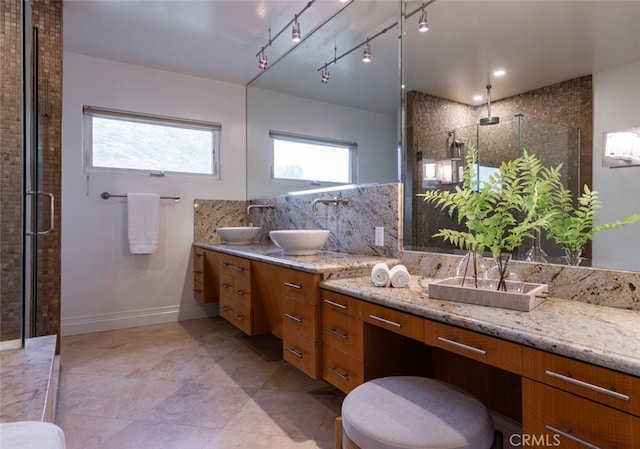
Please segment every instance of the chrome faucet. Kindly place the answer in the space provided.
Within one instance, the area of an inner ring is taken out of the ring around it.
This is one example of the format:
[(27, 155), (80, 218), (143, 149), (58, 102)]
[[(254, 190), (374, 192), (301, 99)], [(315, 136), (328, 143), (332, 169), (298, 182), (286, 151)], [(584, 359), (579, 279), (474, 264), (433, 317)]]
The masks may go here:
[(275, 208), (275, 204), (252, 204), (247, 207), (246, 212), (246, 216), (247, 222), (249, 226), (252, 226), (252, 223), (250, 221), (250, 213), (251, 209), (255, 208), (266, 209), (273, 209)]
[(312, 201), (312, 209), (315, 213), (317, 209), (317, 204), (320, 203), (327, 205), (332, 204), (336, 205), (341, 204), (346, 204), (350, 203), (348, 198), (340, 198), (333, 196), (335, 197), (327, 198), (317, 198)]

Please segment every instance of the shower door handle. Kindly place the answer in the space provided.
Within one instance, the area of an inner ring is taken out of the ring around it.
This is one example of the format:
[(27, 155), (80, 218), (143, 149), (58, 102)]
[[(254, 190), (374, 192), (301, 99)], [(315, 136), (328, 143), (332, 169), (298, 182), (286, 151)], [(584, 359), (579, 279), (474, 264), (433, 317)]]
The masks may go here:
[(48, 229), (40, 231), (30, 231), (26, 232), (26, 235), (33, 236), (47, 235), (51, 233), (54, 229), (54, 219), (55, 205), (54, 196), (52, 193), (43, 191), (27, 191), (25, 195), (31, 195), (35, 197), (41, 196), (49, 198), (49, 207), (50, 213), (49, 225)]

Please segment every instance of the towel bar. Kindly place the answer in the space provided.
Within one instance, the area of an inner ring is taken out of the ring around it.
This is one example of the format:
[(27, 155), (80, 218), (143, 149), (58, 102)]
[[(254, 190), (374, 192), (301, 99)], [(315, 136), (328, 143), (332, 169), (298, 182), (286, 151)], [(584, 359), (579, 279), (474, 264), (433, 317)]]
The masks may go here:
[[(128, 196), (125, 194), (111, 194), (108, 192), (102, 192), (100, 196), (101, 196), (101, 198), (106, 200), (107, 199), (114, 197), (122, 198), (126, 198)], [(168, 199), (176, 201), (180, 201), (181, 197), (179, 195), (175, 195), (173, 196), (162, 196), (159, 198), (164, 199)]]

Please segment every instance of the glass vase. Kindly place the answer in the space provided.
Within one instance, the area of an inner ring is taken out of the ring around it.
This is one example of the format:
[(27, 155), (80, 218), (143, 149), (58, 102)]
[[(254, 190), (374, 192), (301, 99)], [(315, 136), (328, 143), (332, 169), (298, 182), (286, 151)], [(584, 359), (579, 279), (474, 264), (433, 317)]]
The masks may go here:
[(581, 258), (582, 250), (583, 249), (570, 249), (565, 247), (564, 249), (565, 253), (564, 259), (568, 265), (579, 266), (582, 261), (582, 256)]
[(509, 269), (509, 263), (511, 259), (511, 254), (502, 254), (498, 259), (494, 259), (494, 264), (485, 272), (484, 279), (486, 287), (493, 290), (508, 292), (515, 292), (522, 293), (524, 290), (524, 284), (521, 278), (516, 272)]
[(485, 272), (487, 271), (488, 265), (484, 257), (475, 251), (469, 250), (461, 260), (455, 271), (455, 276), (462, 279), (461, 286), (469, 286), (477, 288), (484, 286), (482, 280), (483, 280)]

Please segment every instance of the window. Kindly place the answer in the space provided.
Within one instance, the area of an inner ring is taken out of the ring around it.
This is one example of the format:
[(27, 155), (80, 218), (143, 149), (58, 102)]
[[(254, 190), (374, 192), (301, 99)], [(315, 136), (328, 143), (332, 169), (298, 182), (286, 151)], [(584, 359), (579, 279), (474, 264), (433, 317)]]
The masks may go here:
[(321, 183), (342, 184), (348, 184), (357, 182), (355, 173), (357, 144), (326, 139), (281, 133), (271, 131), (270, 135), (272, 143), (272, 178), (279, 180), (307, 181), (317, 185)]
[(178, 173), (218, 175), (218, 163), (220, 128), (218, 124), (118, 111), (85, 106), (83, 110), (84, 117), (86, 168), (97, 170), (122, 171), (149, 173)]

